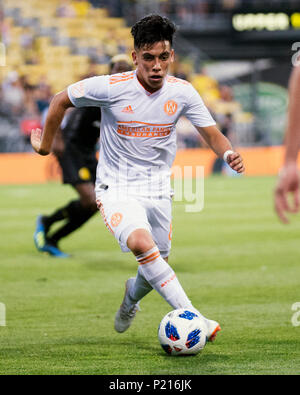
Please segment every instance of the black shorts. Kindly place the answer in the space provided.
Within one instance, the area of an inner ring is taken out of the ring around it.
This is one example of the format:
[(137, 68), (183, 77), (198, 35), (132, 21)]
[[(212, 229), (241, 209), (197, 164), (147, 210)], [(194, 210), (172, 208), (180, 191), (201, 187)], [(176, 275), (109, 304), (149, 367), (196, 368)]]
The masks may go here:
[(67, 145), (63, 154), (58, 160), (62, 170), (63, 179), (63, 183), (68, 184), (74, 185), (84, 183), (95, 183), (96, 177), (97, 160), (94, 152), (85, 152), (72, 144)]

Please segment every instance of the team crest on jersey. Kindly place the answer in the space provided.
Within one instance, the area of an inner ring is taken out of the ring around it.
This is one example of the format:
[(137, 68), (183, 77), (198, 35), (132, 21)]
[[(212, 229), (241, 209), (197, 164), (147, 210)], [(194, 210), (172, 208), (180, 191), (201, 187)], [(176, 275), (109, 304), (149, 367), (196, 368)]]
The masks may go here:
[(122, 221), (123, 215), (120, 213), (114, 213), (111, 218), (111, 223), (112, 227), (117, 227), (120, 223)]
[(176, 102), (172, 100), (168, 100), (165, 104), (164, 106), (164, 110), (166, 114), (170, 116), (175, 114), (177, 110), (178, 106)]

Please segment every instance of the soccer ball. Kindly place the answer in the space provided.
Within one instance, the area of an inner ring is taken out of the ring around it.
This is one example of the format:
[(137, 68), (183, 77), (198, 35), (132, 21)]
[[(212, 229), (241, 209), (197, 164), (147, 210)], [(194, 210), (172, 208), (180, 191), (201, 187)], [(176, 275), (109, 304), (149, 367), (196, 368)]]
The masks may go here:
[(161, 320), (158, 330), (158, 338), (161, 345), (165, 352), (171, 355), (194, 355), (200, 352), (204, 348), (207, 341), (207, 327), (205, 322), (198, 312), (192, 310), (181, 308), (183, 309), (177, 309), (170, 312)]

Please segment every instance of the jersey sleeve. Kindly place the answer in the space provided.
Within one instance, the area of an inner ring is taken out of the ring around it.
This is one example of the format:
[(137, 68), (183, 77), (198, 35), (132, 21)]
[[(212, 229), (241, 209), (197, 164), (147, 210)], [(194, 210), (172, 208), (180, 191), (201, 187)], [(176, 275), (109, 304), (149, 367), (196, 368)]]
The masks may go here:
[(184, 116), (189, 119), (194, 126), (203, 127), (211, 126), (216, 125), (216, 123), (204, 103), (202, 99), (194, 87), (190, 85), (188, 95), (188, 100), (183, 113)]
[(76, 107), (98, 107), (105, 106), (109, 104), (109, 78), (108, 74), (103, 76), (98, 76), (85, 79), (75, 83), (69, 86), (67, 90), (69, 98), (72, 103)]

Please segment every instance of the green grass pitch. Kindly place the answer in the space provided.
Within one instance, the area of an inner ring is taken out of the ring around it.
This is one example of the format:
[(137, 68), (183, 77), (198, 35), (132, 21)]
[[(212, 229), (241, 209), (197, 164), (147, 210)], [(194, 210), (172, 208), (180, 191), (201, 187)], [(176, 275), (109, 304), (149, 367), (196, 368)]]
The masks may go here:
[(220, 322), (222, 329), (215, 343), (207, 345), (202, 353), (193, 357), (179, 358), (167, 356), (158, 344), (157, 331), (160, 320), (172, 308), (153, 291), (141, 303), (141, 310), (131, 328), (125, 334), (116, 334), (113, 329), (114, 315), (122, 300), (125, 280), (136, 273), (136, 262), (131, 254), (122, 254), (116, 241), (106, 229), (99, 214), (86, 225), (61, 243), (62, 250), (73, 254), (73, 258), (61, 260), (36, 252), (32, 239), (37, 214), (49, 213), (75, 196), (71, 188), (54, 183), (34, 186), (0, 186), (0, 302), (6, 305), (6, 326), (0, 326), (0, 374), (106, 374), (162, 375), (241, 374), (300, 374), (300, 326), (292, 326), (292, 305), (300, 300), (300, 217), (295, 215), (288, 226), (280, 224), (273, 211), (272, 193), (275, 182), (273, 177), (253, 178), (211, 177), (205, 180), (205, 206), (203, 212), (190, 214), (185, 212), (184, 202), (175, 202), (173, 213), (173, 244), (169, 261), (193, 303), (205, 315)]

